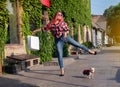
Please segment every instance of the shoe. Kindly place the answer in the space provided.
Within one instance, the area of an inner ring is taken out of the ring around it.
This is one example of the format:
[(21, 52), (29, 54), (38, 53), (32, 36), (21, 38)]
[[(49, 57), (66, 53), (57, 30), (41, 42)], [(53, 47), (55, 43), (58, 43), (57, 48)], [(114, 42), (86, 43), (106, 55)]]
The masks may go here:
[(98, 53), (95, 51), (94, 54), (95, 55)]
[(62, 73), (58, 76), (64, 76), (64, 69), (62, 67), (61, 72)]
[(96, 50), (94, 53), (89, 52), (89, 54), (97, 55), (95, 54), (97, 54)]
[(60, 74), (59, 76), (64, 76), (64, 74)]

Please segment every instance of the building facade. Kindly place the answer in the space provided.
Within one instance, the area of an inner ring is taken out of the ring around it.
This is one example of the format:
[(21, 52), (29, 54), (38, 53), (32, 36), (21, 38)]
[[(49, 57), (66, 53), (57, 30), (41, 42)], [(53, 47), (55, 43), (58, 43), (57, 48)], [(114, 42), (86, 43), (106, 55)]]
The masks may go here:
[(99, 45), (103, 46), (108, 43), (108, 36), (106, 34), (106, 18), (102, 15), (92, 15), (92, 37), (94, 46), (97, 47)]

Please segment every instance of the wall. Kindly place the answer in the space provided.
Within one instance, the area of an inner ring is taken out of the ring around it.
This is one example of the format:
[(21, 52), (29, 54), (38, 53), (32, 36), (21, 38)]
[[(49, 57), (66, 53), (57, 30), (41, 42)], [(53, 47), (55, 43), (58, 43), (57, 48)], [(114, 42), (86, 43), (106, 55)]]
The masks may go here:
[(22, 54), (26, 54), (26, 50), (24, 45), (14, 44), (7, 44), (5, 47), (5, 57), (8, 56), (15, 54), (14, 55)]

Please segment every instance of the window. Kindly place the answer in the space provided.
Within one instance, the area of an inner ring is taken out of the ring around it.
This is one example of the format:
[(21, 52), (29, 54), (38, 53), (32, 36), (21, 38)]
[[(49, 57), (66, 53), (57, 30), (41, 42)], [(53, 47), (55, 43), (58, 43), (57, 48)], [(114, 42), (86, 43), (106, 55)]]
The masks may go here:
[(17, 44), (19, 43), (18, 39), (19, 41), (18, 37), (18, 33), (17, 22), (17, 12), (16, 3), (15, 2), (13, 3), (10, 2), (10, 0), (7, 0), (7, 8), (9, 12), (9, 19), (8, 28), (7, 41), (6, 43), (9, 44)]

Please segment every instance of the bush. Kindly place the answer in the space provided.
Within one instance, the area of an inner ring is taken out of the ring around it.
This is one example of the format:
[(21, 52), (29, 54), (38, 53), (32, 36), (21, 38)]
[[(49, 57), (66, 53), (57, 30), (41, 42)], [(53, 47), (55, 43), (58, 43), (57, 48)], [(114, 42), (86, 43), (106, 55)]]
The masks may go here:
[(90, 42), (86, 42), (82, 43), (84, 45), (89, 48), (92, 48), (93, 46), (92, 42), (88, 41)]
[(110, 47), (112, 45), (110, 44), (106, 44), (107, 47)]

